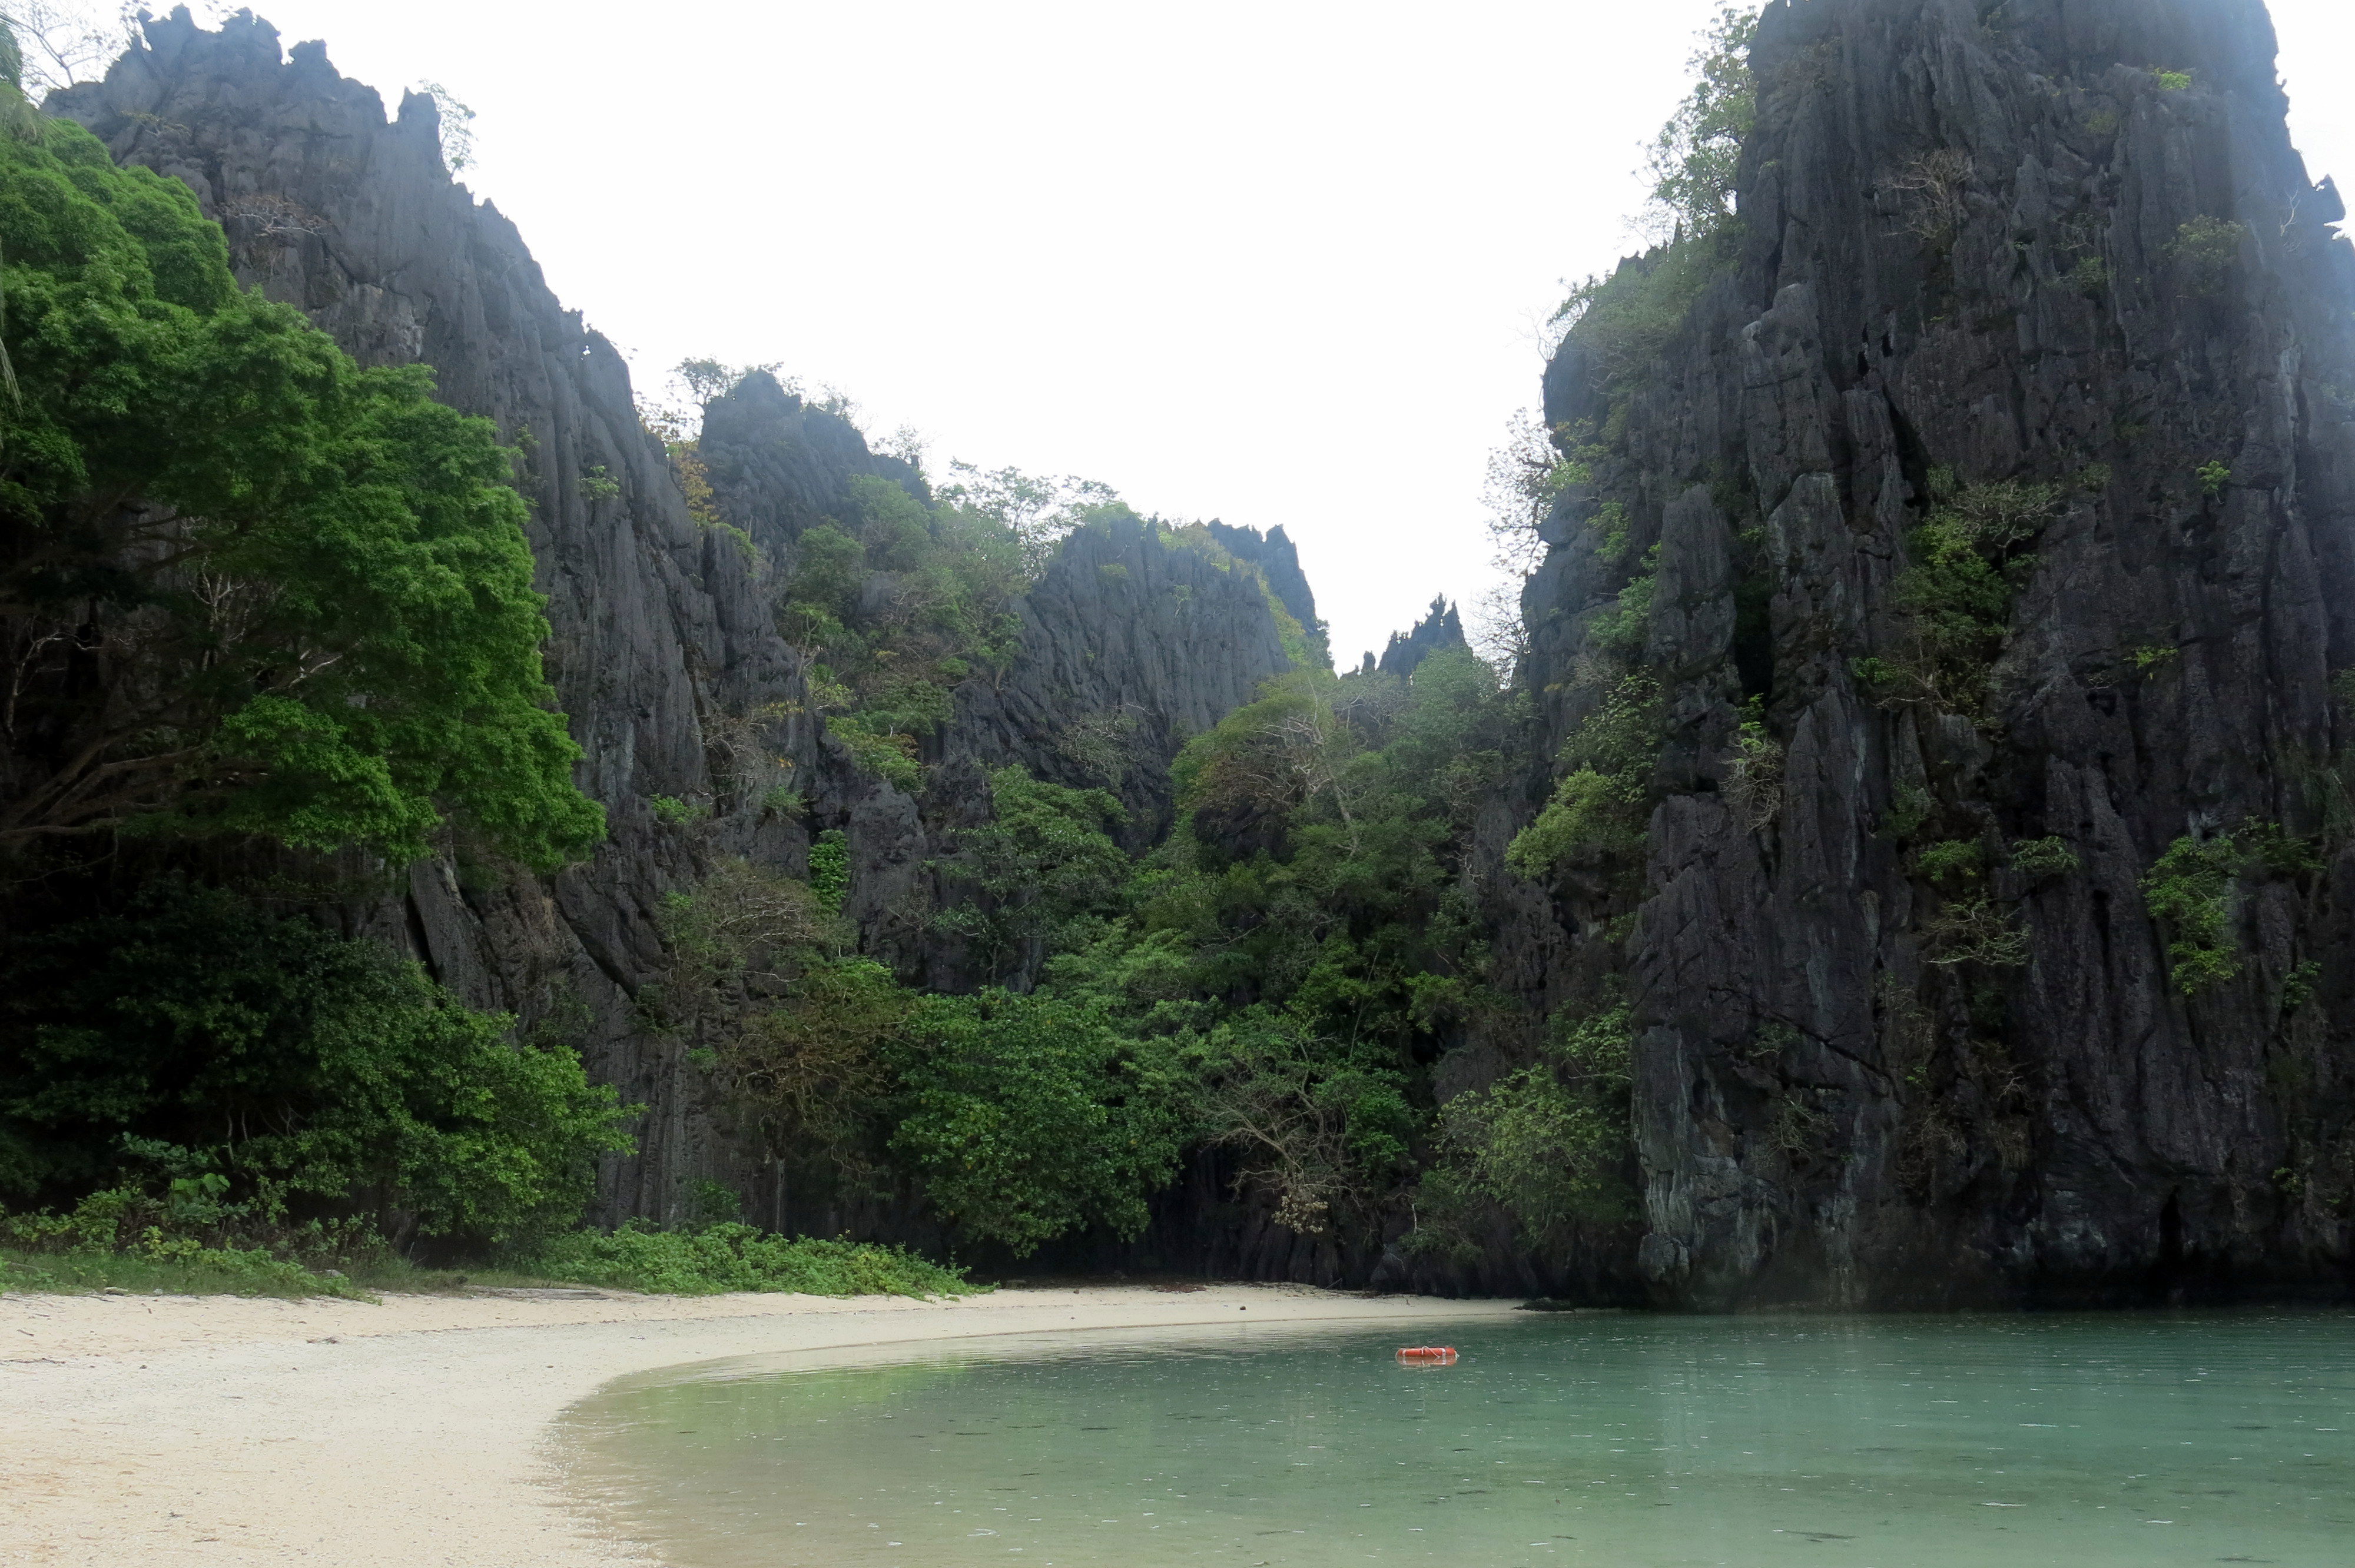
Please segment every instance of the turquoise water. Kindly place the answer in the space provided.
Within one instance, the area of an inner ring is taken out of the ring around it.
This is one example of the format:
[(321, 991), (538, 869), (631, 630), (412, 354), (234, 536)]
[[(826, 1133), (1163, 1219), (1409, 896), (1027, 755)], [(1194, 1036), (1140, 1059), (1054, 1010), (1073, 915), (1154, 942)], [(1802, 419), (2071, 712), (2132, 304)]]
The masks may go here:
[(628, 1381), (576, 1407), (563, 1431), (572, 1473), (627, 1531), (683, 1568), (959, 1568), (974, 1564), (1311, 1568), (1369, 1563), (1671, 1568), (1835, 1563), (1860, 1568), (2159, 1568), (2229, 1562), (2338, 1568), (2355, 1562), (2355, 1319), (2344, 1315), (1902, 1319), (1678, 1319), (1536, 1315), (1471, 1321), (1432, 1337), (1464, 1352), (1453, 1368), (1401, 1369), (1398, 1333), (1231, 1328), (1184, 1338), (1080, 1334), (965, 1341), (857, 1366), (807, 1357), (735, 1362)]

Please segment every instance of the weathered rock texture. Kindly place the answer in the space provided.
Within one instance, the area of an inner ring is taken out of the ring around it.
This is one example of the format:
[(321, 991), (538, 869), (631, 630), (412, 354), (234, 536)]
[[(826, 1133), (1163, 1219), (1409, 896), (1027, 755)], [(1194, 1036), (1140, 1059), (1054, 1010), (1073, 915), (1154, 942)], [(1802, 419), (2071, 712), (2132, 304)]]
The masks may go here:
[(1366, 661), (1382, 672), (1406, 681), (1415, 669), (1428, 655), (1446, 648), (1466, 645), (1458, 609), (1442, 598), (1433, 600), (1427, 614), (1406, 633), (1392, 632), (1378, 662), (1369, 652)]
[[(2355, 660), (2355, 256), (2286, 137), (2270, 23), (2258, 0), (1776, 0), (1757, 31), (1758, 121), (1741, 162), (1739, 254), (1709, 283), (1593, 470), (1548, 525), (1553, 549), (1527, 599), (1550, 746), (1593, 707), (1579, 665), (1589, 621), (1627, 579), (1582, 524), (1608, 499), (1633, 514), (1629, 563), (1660, 548), (1646, 662), (1663, 674), (1669, 723), (1640, 916), (1623, 949), (1583, 923), (1578, 889), (1508, 913), (1505, 970), (1540, 995), (1565, 996), (1598, 967), (1625, 966), (1641, 1022), (1636, 1098), (1646, 1225), (1638, 1261), (1657, 1300), (1705, 1307), (1794, 1300), (1849, 1307), (2348, 1288), (2355, 1176), (2355, 859), (2346, 835), (2350, 708), (2329, 686)], [(1981, 715), (1945, 714), (1860, 681), (1856, 660), (1902, 656), (1906, 624), (1893, 588), (1942, 466), (1966, 485), (2013, 479), (2059, 486)], [(2140, 884), (2169, 844), (2261, 821), (2322, 842), (2327, 870), (2245, 874), (2230, 910), (2241, 978), (2189, 1000), (2177, 988)], [(2022, 962), (1956, 961), (1919, 847), (1969, 839), (1997, 857), (1982, 892), (2027, 935)], [(1731, 789), (1738, 702), (1758, 694), (1785, 764), (1779, 802)], [(1547, 422), (1604, 425), (1607, 375), (1573, 338), (1546, 377)], [(2039, 880), (1999, 867), (2006, 844), (2063, 838), (2081, 868)]]
[[(855, 861), (850, 908), (873, 947), (914, 974), (947, 980), (923, 932), (941, 891), (927, 865), (942, 829), (986, 816), (986, 782), (971, 760), (1022, 761), (1054, 778), (1096, 764), (1143, 810), (1166, 813), (1173, 748), (1287, 664), (1260, 591), (1154, 528), (1095, 530), (1072, 544), (1030, 595), (1022, 653), (1002, 685), (970, 694), (957, 724), (937, 742), (935, 784), (921, 802), (856, 769), (810, 711), (797, 655), (776, 633), (772, 605), (800, 532), (837, 506), (854, 477), (882, 476), (922, 493), (913, 469), (869, 451), (856, 429), (758, 376), (712, 409), (704, 447), (724, 514), (751, 534), (755, 554), (692, 518), (666, 453), (640, 424), (624, 362), (552, 296), (513, 225), (450, 179), (431, 101), (411, 93), (389, 122), (376, 91), (340, 77), (315, 42), (283, 55), (274, 29), (244, 13), (210, 33), (177, 8), (105, 77), (48, 102), (105, 140), (117, 156), (184, 179), (227, 230), (240, 279), (303, 309), (365, 364), (430, 363), (445, 402), (492, 419), (522, 451), (532, 543), (553, 629), (548, 671), (586, 757), (579, 782), (608, 809), (613, 836), (591, 863), (545, 879), (453, 853), (411, 868), (398, 896), (346, 911), (349, 923), (405, 944), (467, 1000), (575, 1032), (593, 1075), (646, 1107), (641, 1151), (606, 1172), (607, 1214), (677, 1217), (699, 1181), (718, 1181), (751, 1198), (750, 1218), (785, 1221), (783, 1185), (748, 1128), (677, 1042), (648, 1030), (634, 1001), (666, 963), (655, 917), (666, 893), (693, 886), (724, 856), (800, 874), (815, 832), (847, 828)], [(1289, 543), (1239, 532), (1281, 587), (1299, 577)], [(1072, 740), (1110, 714), (1118, 754)], [(790, 815), (763, 805), (780, 779), (808, 803)], [(696, 821), (666, 824), (652, 808), (657, 797), (683, 802)], [(834, 1214), (791, 1216), (831, 1234)]]

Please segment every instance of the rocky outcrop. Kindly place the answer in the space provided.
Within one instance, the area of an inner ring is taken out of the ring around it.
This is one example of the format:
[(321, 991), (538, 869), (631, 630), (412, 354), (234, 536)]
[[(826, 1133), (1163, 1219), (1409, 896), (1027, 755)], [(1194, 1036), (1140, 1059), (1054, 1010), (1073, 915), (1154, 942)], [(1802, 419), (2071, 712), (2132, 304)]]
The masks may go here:
[[(1549, 751), (1594, 709), (1589, 630), (1657, 546), (1645, 664), (1662, 679), (1665, 733), (1640, 911), (1624, 948), (1590, 923), (1574, 886), (1503, 910), (1502, 970), (1542, 1000), (1565, 996), (1597, 965), (1625, 972), (1641, 1022), (1635, 1097), (1646, 1224), (1638, 1262), (1657, 1300), (1710, 1308), (1788, 1300), (1848, 1307), (2134, 1299), (2211, 1291), (2343, 1291), (2355, 1276), (2355, 853), (2348, 848), (2350, 704), (2331, 694), (2355, 656), (2355, 256), (2286, 137), (2270, 23), (2255, 0), (1775, 0), (1757, 31), (1758, 119), (1741, 160), (1739, 230), (1646, 375), (1631, 376), (1575, 334), (1546, 376), (1547, 423), (1601, 435), (1591, 474), (1548, 522), (1550, 554), (1526, 598)], [(1942, 507), (1994, 506), (2008, 482), (2036, 517), (2003, 556), (2017, 593), (1980, 700), (1921, 683), (1923, 524)], [(2145, 886), (2170, 845), (2229, 834), (2223, 927), (2232, 978), (2191, 991)], [(1624, 547), (1604, 539), (1609, 503), (1626, 509)]]
[[(853, 852), (852, 913), (871, 947), (916, 975), (935, 969), (923, 916), (941, 894), (928, 863), (941, 832), (987, 815), (986, 784), (974, 761), (1018, 761), (1072, 781), (1109, 767), (1144, 821), (1167, 812), (1167, 761), (1186, 736), (1213, 723), (1286, 661), (1259, 588), (1153, 528), (1096, 530), (1078, 538), (1029, 596), (1021, 653), (1003, 683), (967, 694), (920, 801), (858, 770), (813, 713), (797, 654), (776, 633), (773, 602), (801, 532), (838, 506), (854, 478), (883, 477), (923, 495), (921, 474), (870, 450), (854, 427), (757, 375), (710, 410), (703, 447), (719, 514), (751, 535), (754, 550), (691, 514), (666, 453), (641, 424), (623, 358), (552, 296), (514, 226), (449, 177), (432, 102), (411, 93), (389, 121), (376, 92), (338, 75), (316, 42), (282, 53), (276, 31), (246, 12), (208, 32), (176, 8), (101, 80), (54, 96), (47, 106), (102, 137), (117, 157), (183, 179), (227, 230), (240, 280), (302, 308), (365, 364), (429, 363), (443, 401), (492, 420), (522, 454), (517, 486), (531, 504), (530, 537), (552, 627), (547, 671), (586, 756), (579, 782), (606, 807), (613, 834), (591, 863), (545, 879), (453, 852), (410, 868), (398, 897), (341, 911), (347, 924), (404, 945), (471, 1001), (576, 1037), (592, 1073), (645, 1109), (641, 1150), (606, 1171), (606, 1214), (677, 1217), (699, 1181), (716, 1181), (746, 1196), (751, 1218), (787, 1222), (783, 1174), (680, 1042), (648, 1029), (636, 1001), (666, 964), (656, 914), (724, 858), (802, 875), (815, 832), (845, 828)], [(1289, 544), (1241, 532), (1262, 558), (1298, 577)], [(847, 1216), (794, 1210), (800, 1224), (833, 1234)], [(1083, 745), (1096, 725), (1111, 747)]]
[(1255, 529), (1232, 525), (1215, 519), (1204, 524), (1212, 539), (1236, 557), (1258, 567), (1281, 603), (1310, 636), (1321, 637), (1325, 626), (1316, 614), (1314, 597), (1292, 541), (1280, 524), (1263, 536)]
[(1405, 633), (1392, 633), (1378, 662), (1368, 653), (1367, 662), (1404, 681), (1425, 658), (1442, 649), (1466, 645), (1458, 609), (1442, 598), (1435, 598), (1425, 616)]
[(1290, 665), (1259, 582), (1233, 567), (1231, 541), (1243, 542), (1258, 556), (1299, 569), (1280, 527), (1265, 541), (1253, 530), (1223, 528), (1220, 544), (1205, 551), (1188, 535), (1145, 520), (1115, 519), (1087, 524), (1066, 542), (1054, 566), (1024, 599), (1022, 649), (1001, 683), (972, 683), (960, 690), (957, 714), (944, 747), (996, 766), (1017, 761), (1050, 782), (1114, 790), (1129, 812), (1124, 836), (1132, 850), (1160, 841), (1169, 830), (1174, 806), (1168, 766), (1185, 742), (1252, 699), (1261, 682)]

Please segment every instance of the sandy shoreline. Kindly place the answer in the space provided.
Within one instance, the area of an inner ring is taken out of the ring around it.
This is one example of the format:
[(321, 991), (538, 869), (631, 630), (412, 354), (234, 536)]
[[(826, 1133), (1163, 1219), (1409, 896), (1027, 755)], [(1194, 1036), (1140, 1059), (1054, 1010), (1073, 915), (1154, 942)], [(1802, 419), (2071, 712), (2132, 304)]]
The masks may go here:
[(568, 1405), (626, 1373), (719, 1358), (1012, 1333), (1314, 1320), (1412, 1326), (1503, 1313), (1509, 1304), (1362, 1298), (1290, 1287), (1234, 1287), (1173, 1294), (1140, 1287), (1008, 1290), (956, 1303), (768, 1296), (548, 1299), (393, 1296), (379, 1304), (184, 1298), (0, 1296), (0, 1563), (56, 1565), (323, 1563), (343, 1568), (582, 1568), (655, 1560), (607, 1534), (561, 1490), (542, 1439)]

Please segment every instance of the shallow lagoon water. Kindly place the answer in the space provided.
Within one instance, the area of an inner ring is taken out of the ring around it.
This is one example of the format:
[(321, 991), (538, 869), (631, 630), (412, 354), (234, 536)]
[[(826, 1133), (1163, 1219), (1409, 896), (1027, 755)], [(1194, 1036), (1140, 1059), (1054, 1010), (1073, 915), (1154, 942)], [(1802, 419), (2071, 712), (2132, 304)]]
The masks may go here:
[(2338, 1568), (2355, 1561), (2355, 1319), (2342, 1314), (1929, 1319), (1682, 1318), (1530, 1314), (1431, 1334), (1464, 1352), (1452, 1368), (1401, 1368), (1398, 1335), (1267, 1326), (1172, 1333), (1046, 1335), (719, 1363), (623, 1381), (574, 1408), (562, 1432), (570, 1470), (627, 1531), (685, 1568), (952, 1568), (1007, 1563), (1076, 1568), (1318, 1568), (1352, 1563), (1717, 1568), (1828, 1563), (1867, 1568), (2158, 1568), (2229, 1563)]

